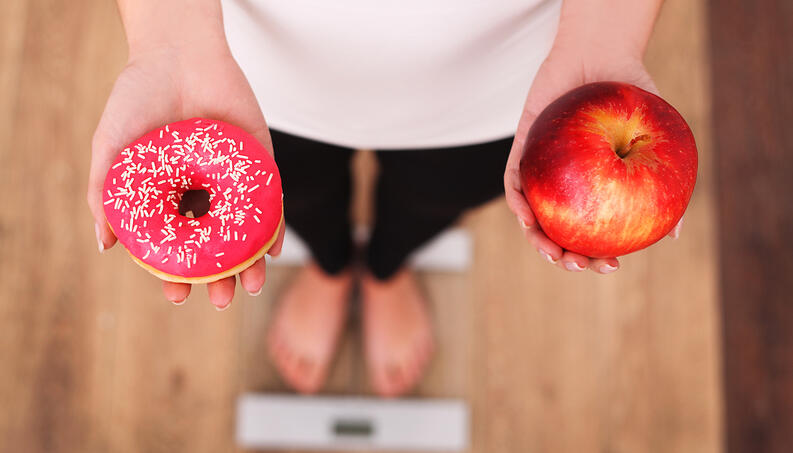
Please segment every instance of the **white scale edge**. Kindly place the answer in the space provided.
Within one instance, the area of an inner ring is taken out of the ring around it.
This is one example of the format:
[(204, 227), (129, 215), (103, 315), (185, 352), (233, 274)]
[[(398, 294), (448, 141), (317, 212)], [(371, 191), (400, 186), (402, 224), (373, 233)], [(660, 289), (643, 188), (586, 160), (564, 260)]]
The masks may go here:
[(390, 400), (356, 397), (326, 397), (248, 393), (238, 399), (236, 439), (241, 447), (259, 449), (306, 449), (339, 450), (362, 449), (379, 450), (446, 451), (450, 452), (463, 451), (469, 447), (469, 410), (465, 401), (452, 399), (406, 399)]

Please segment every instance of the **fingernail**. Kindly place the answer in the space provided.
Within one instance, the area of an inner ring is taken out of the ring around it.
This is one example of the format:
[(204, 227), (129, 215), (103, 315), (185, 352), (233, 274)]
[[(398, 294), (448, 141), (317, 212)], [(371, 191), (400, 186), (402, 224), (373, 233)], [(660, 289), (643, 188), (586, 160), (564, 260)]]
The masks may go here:
[(180, 301), (170, 301), (174, 304), (173, 305), (179, 306), (184, 304), (186, 300), (187, 299), (183, 299)]
[(577, 262), (572, 261), (570, 262), (565, 263), (565, 268), (570, 271), (579, 272), (584, 270), (584, 268), (580, 266)]
[(253, 297), (259, 296), (262, 293), (263, 287), (260, 287), (256, 292), (252, 292), (248, 291), (248, 294)]
[(216, 310), (219, 311), (224, 311), (230, 307), (231, 303), (229, 301), (229, 303), (222, 307), (216, 306), (215, 307)]
[(525, 230), (530, 228), (529, 226), (522, 218), (518, 217), (518, 222), (521, 227)]
[(550, 254), (541, 249), (538, 249), (539, 252), (549, 263), (553, 264), (557, 264), (558, 262), (558, 260), (554, 260)]
[(95, 233), (97, 242), (98, 250), (100, 254), (104, 252), (105, 248), (103, 243), (101, 239), (99, 228), (98, 224), (95, 223)]
[(681, 224), (679, 222), (674, 228), (672, 234), (673, 239), (675, 239), (675, 240), (679, 238), (681, 228)]
[(615, 271), (616, 269), (617, 271), (617, 267), (612, 266), (608, 264), (605, 264), (600, 267), (600, 272), (604, 274), (607, 274)]

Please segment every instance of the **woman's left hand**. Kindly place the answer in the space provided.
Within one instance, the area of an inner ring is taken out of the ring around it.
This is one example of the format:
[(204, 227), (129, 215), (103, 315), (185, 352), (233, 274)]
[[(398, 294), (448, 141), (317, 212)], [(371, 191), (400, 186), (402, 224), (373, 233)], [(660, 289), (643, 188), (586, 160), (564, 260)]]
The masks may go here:
[[(600, 55), (594, 52), (577, 49), (572, 50), (556, 45), (539, 69), (527, 97), (506, 167), (504, 179), (506, 200), (510, 209), (517, 217), (527, 239), (549, 262), (569, 271), (582, 271), (588, 268), (602, 274), (613, 272), (619, 268), (619, 262), (616, 257), (606, 258), (592, 258), (565, 250), (546, 236), (537, 221), (522, 191), (520, 178), (519, 165), (524, 152), (530, 128), (537, 116), (553, 101), (570, 90), (588, 83), (602, 81), (618, 81), (632, 84), (658, 95), (658, 91), (639, 57), (627, 53), (623, 55), (610, 51)], [(682, 219), (669, 235), (674, 238), (679, 235)]]

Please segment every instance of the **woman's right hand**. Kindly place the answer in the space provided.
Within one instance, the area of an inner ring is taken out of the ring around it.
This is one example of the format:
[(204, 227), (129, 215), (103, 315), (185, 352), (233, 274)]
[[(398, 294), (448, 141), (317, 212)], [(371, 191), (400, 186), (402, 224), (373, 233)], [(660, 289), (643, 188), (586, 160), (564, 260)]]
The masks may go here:
[[(112, 247), (117, 241), (105, 218), (102, 201), (102, 189), (105, 177), (116, 156), (127, 145), (150, 130), (171, 122), (196, 117), (203, 117), (221, 120), (238, 126), (251, 134), (272, 153), (272, 144), (268, 128), (253, 92), (223, 39), (212, 38), (204, 42), (191, 42), (179, 45), (158, 45), (139, 50), (131, 50), (128, 63), (117, 79), (93, 137), (91, 163), (87, 199), (94, 218), (99, 252)], [(226, 308), (232, 300), (235, 286), (235, 276), (207, 284), (210, 301), (219, 309)], [(263, 257), (239, 274), (242, 287), (254, 295), (260, 290), (265, 280), (265, 261)], [(182, 303), (189, 296), (191, 285), (182, 283), (163, 282), (163, 291), (167, 299), (175, 303)], [(280, 234), (268, 253), (273, 256), (280, 254), (283, 238), (283, 227)]]

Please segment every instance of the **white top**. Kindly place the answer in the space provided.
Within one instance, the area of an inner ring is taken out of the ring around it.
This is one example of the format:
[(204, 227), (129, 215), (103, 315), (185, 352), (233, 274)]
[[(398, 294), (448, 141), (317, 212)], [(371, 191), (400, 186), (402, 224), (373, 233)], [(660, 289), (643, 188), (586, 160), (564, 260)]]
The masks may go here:
[(226, 33), (232, 51), (251, 84), (270, 127), (304, 137), (350, 147), (374, 149), (436, 147), (478, 143), (503, 138), (514, 134), (525, 98), (536, 71), (550, 49), (558, 23), (561, 0), (223, 0)]

